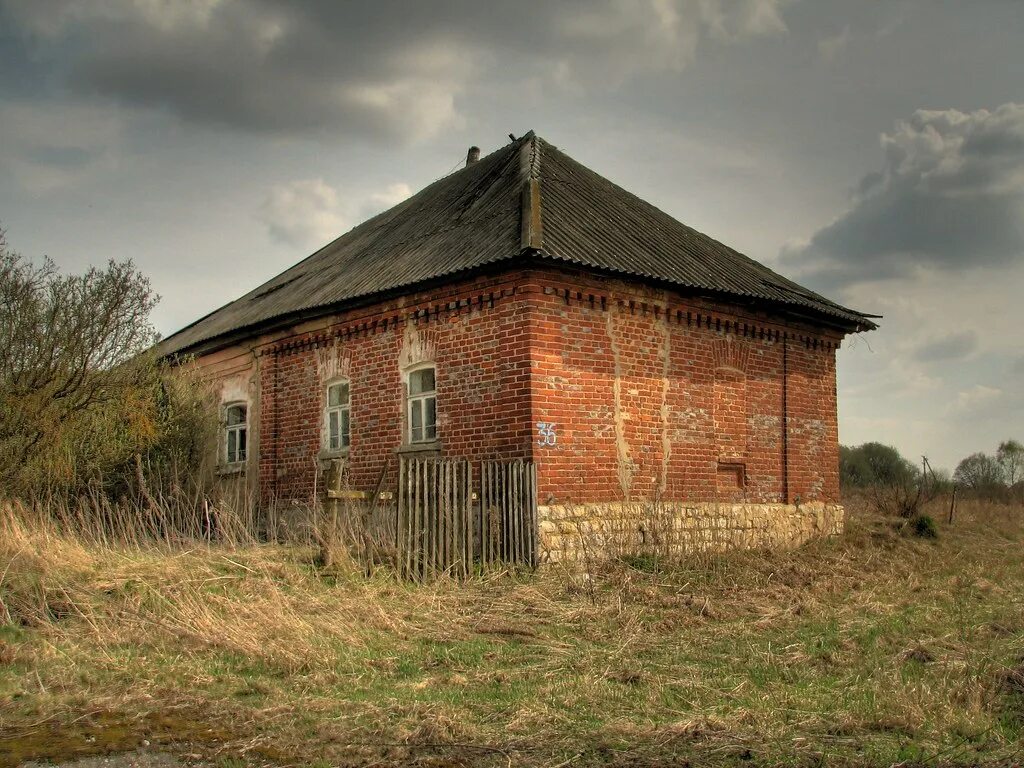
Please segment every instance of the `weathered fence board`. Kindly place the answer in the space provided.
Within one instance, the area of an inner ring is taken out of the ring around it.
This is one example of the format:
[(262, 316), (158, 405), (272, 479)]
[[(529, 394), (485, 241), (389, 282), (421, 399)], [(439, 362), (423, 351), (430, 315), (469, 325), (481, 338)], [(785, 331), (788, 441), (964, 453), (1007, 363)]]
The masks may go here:
[(481, 463), (480, 524), (480, 562), (485, 567), (497, 564), (523, 564), (536, 568), (538, 556), (538, 533), (536, 479), (536, 468), (533, 463), (521, 459), (508, 461), (485, 461)]
[(399, 461), (395, 546), (397, 570), (402, 578), (420, 581), (444, 575), (466, 578), (476, 561), (484, 568), (520, 564), (536, 567), (538, 559), (536, 477), (536, 466), (525, 460), (485, 461), (480, 464), (479, 495), (474, 494), (472, 465), (466, 460), (454, 458), (404, 458)]
[(400, 575), (404, 578), (419, 581), (443, 575), (465, 577), (469, 575), (473, 559), (472, 506), (472, 471), (470, 463), (463, 459), (428, 459), (404, 458), (400, 461), (396, 529), (396, 561)]

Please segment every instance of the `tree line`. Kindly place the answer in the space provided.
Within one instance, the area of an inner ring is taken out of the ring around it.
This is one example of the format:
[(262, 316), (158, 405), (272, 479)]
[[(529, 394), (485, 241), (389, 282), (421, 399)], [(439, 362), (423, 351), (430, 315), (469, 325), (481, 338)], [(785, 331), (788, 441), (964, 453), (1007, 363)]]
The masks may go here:
[(950, 490), (954, 487), (984, 497), (1005, 497), (1024, 498), (1024, 444), (1017, 440), (1009, 439), (999, 443), (994, 454), (979, 452), (971, 454), (960, 461), (952, 474), (942, 469), (934, 470), (927, 466), (923, 467), (903, 457), (896, 448), (876, 442), (870, 442), (857, 446), (840, 446), (840, 479), (843, 490), (864, 489), (918, 482), (923, 474), (928, 474), (927, 481), (940, 490)]

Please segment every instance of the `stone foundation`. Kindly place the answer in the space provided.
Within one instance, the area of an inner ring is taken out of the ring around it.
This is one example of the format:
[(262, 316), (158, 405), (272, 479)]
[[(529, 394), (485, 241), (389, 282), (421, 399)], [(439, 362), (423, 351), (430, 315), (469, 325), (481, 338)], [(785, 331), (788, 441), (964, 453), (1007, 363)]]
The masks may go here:
[(667, 556), (745, 548), (784, 548), (798, 546), (813, 538), (841, 534), (844, 523), (844, 510), (841, 505), (818, 502), (799, 504), (741, 504), (663, 502), (659, 503), (614, 503), (541, 506), (538, 511), (540, 535), (541, 562), (575, 561), (589, 557), (600, 558), (642, 554)]

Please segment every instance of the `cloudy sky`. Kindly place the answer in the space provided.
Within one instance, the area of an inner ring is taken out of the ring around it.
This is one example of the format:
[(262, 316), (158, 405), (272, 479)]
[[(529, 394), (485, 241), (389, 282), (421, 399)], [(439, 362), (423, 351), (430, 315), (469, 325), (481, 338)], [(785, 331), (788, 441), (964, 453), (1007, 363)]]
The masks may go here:
[(969, 451), (993, 451), (998, 440), (1024, 434), (1024, 1), (962, 0), (568, 0), (564, 2), (358, 2), (247, 0), (0, 0), (0, 221), (12, 246), (32, 259), (47, 255), (67, 271), (112, 258), (136, 260), (162, 296), (155, 323), (166, 334), (252, 288), (355, 224), (459, 166), (470, 143), (488, 151), (531, 129), (586, 164), (695, 227), (855, 308), (885, 316), (881, 331), (849, 339), (840, 354), (840, 424), (843, 443), (881, 440), (950, 468)]

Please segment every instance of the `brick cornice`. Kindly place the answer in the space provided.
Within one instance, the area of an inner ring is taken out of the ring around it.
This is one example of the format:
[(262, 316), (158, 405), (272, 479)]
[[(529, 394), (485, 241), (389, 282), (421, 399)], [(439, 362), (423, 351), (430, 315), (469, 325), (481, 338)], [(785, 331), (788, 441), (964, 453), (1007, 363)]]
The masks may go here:
[(464, 290), (456, 293), (448, 300), (431, 299), (400, 307), (388, 307), (342, 320), (329, 319), (324, 327), (300, 332), (259, 345), (258, 355), (288, 354), (333, 343), (337, 340), (345, 341), (394, 330), (408, 323), (419, 325), (428, 325), (446, 321), (463, 314), (488, 310), (505, 300), (528, 293), (514, 283), (495, 287), (490, 290)]
[(831, 351), (840, 348), (841, 340), (838, 336), (823, 329), (816, 331), (761, 319), (741, 319), (740, 312), (731, 307), (713, 308), (702, 302), (686, 302), (682, 300), (660, 300), (647, 297), (643, 299), (622, 296), (629, 291), (596, 291), (590, 286), (571, 286), (563, 282), (542, 281), (542, 294), (559, 297), (566, 305), (573, 304), (588, 306), (593, 309), (607, 310), (612, 307), (631, 314), (651, 315), (670, 323), (709, 330), (726, 335), (772, 342), (794, 340), (813, 350)]

